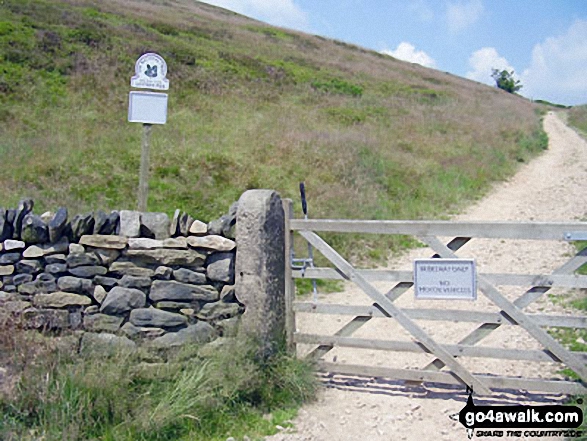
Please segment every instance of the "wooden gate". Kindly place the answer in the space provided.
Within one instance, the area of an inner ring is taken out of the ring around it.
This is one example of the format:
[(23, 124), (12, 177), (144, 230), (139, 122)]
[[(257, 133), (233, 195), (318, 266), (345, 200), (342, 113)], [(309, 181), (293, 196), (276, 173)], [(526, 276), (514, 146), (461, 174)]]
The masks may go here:
[[(292, 257), (294, 234), (298, 233), (331, 263), (333, 267), (296, 269), (286, 264), (286, 322), (288, 343), (294, 350), (297, 344), (312, 345), (306, 356), (316, 360), (319, 370), (330, 373), (469, 386), (478, 394), (490, 394), (492, 389), (510, 389), (571, 394), (587, 394), (587, 353), (568, 350), (549, 334), (548, 328), (587, 328), (587, 316), (529, 313), (523, 310), (556, 286), (571, 289), (587, 289), (587, 276), (577, 275), (576, 271), (587, 262), (587, 248), (579, 252), (567, 262), (549, 274), (487, 273), (479, 271), (476, 278), (478, 290), (496, 307), (494, 312), (457, 309), (403, 308), (397, 305), (398, 299), (412, 288), (414, 283), (413, 271), (365, 270), (355, 268), (316, 233), (319, 232), (388, 234), (413, 236), (431, 248), (436, 259), (459, 259), (457, 252), (474, 238), (542, 241), (587, 240), (587, 223), (552, 223), (419, 221), (304, 220), (292, 219), (292, 203), (287, 199), (284, 203), (286, 218), (286, 256)], [(294, 279), (302, 277), (316, 279), (340, 279), (353, 282), (372, 300), (372, 304), (354, 305), (295, 301)], [(468, 357), (491, 359), (525, 361), (530, 363), (553, 362), (572, 371), (577, 380), (549, 378), (525, 378), (515, 375), (495, 375), (491, 372), (474, 372), (463, 363)], [(396, 368), (326, 361), (324, 356), (335, 348), (350, 348), (426, 354), (433, 359), (421, 368)], [(490, 347), (477, 344), (500, 328), (517, 326), (539, 344), (540, 349)], [(419, 321), (463, 322), (474, 323), (472, 331), (455, 343), (443, 343), (435, 340)], [(403, 341), (353, 337), (358, 330), (374, 319), (394, 321), (412, 337)], [(311, 319), (319, 320), (327, 314), (345, 318), (346, 323), (330, 336), (296, 331), (296, 324), (299, 314), (311, 314)], [(512, 300), (501, 292), (504, 286), (529, 287), (523, 294)], [(392, 282), (393, 286), (384, 293), (374, 286), (374, 282)], [(446, 244), (439, 237), (450, 237)]]

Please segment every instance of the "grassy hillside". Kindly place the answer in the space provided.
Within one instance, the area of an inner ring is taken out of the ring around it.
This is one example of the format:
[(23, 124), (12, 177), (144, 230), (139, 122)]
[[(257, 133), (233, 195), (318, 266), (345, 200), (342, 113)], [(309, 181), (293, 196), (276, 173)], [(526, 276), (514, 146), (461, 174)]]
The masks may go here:
[(135, 207), (142, 126), (126, 122), (127, 100), (135, 60), (144, 52), (154, 51), (166, 58), (170, 83), (169, 124), (153, 129), (149, 209), (169, 212), (179, 207), (206, 221), (220, 214), (247, 188), (273, 188), (297, 200), (297, 183), (306, 181), (312, 217), (391, 218), (438, 217), (482, 193), (491, 182), (512, 173), (517, 163), (546, 147), (545, 136), (541, 133), (538, 107), (522, 98), (438, 71), (428, 69), (341, 42), (273, 27), (193, 0), (167, 2), (160, 0), (3, 0), (0, 9), (0, 206), (13, 206), (23, 195), (35, 198), (41, 211), (65, 205), (72, 211)]

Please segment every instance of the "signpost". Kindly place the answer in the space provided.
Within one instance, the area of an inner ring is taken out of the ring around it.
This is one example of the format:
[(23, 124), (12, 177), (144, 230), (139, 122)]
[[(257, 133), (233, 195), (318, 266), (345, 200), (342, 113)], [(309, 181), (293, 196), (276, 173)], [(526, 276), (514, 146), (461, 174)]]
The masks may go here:
[[(149, 160), (150, 138), (153, 124), (165, 124), (167, 120), (167, 113), (168, 95), (164, 93), (130, 91), (129, 99), (128, 121), (143, 123), (143, 134), (138, 194), (138, 211), (147, 211), (149, 167)], [(146, 53), (135, 62), (135, 74), (131, 79), (131, 87), (144, 89), (169, 90), (169, 81), (166, 77), (167, 71), (167, 65), (165, 61), (160, 55), (153, 53)]]
[(476, 272), (475, 261), (472, 259), (416, 259), (414, 262), (414, 286), (416, 299), (471, 300), (476, 300)]

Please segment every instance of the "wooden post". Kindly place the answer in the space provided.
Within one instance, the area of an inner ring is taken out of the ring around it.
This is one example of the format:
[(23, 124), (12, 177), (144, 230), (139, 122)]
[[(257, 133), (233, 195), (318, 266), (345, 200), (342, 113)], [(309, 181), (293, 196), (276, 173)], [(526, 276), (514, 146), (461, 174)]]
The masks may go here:
[(294, 334), (296, 329), (295, 322), (294, 304), (295, 292), (295, 282), (292, 276), (292, 271), (291, 262), (293, 246), (293, 233), (290, 227), (290, 220), (293, 216), (293, 203), (291, 199), (284, 199), (283, 204), (285, 224), (284, 232), (285, 236), (285, 318), (286, 340), (288, 351), (294, 354), (296, 353), (296, 345), (294, 339)]
[(152, 124), (145, 123), (143, 126), (143, 134), (141, 155), (140, 170), (138, 194), (138, 211), (143, 212), (147, 211), (148, 190), (149, 170), (150, 139), (152, 128)]

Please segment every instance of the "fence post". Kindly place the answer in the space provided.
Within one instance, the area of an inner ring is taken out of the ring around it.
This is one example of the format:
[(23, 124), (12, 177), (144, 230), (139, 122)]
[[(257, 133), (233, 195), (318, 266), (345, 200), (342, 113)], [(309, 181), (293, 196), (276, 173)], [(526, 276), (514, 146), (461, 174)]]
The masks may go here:
[(295, 315), (293, 306), (295, 295), (295, 282), (292, 276), (291, 260), (293, 255), (293, 232), (290, 226), (290, 221), (293, 217), (293, 203), (291, 199), (284, 199), (283, 203), (285, 227), (284, 229), (285, 239), (285, 320), (286, 336), (287, 350), (294, 354), (296, 353), (296, 345), (294, 341), (294, 335), (296, 327), (295, 322)]
[(258, 341), (265, 356), (275, 352), (286, 340), (285, 319), (285, 221), (282, 201), (277, 192), (270, 190), (248, 190), (241, 197), (238, 204), (236, 230), (237, 251), (235, 267), (235, 288), (237, 299), (246, 306), (238, 331)]

